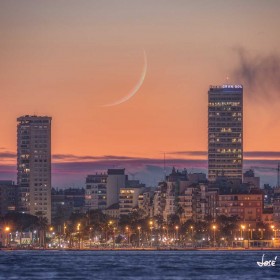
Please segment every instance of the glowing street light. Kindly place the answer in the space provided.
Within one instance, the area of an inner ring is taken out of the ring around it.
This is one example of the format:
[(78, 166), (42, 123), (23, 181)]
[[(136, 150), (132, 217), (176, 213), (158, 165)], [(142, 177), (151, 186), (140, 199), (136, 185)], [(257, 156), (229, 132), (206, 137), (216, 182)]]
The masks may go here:
[(77, 227), (79, 242), (79, 249), (81, 249), (81, 241), (80, 230), (81, 224), (79, 223), (78, 222)]
[(6, 246), (8, 246), (9, 242), (9, 237), (10, 227), (8, 226), (5, 227), (6, 239)]
[(213, 227), (214, 237), (214, 246), (215, 248), (216, 240), (216, 227), (217, 229), (216, 225), (213, 225), (212, 229)]
[(152, 233), (153, 225), (153, 221), (149, 221), (150, 228), (151, 232), (151, 238), (150, 236), (151, 242), (151, 248), (152, 246)]
[(245, 225), (241, 225), (241, 238), (243, 238), (243, 232), (245, 229)]
[(263, 239), (263, 232), (266, 230), (262, 228), (257, 229), (261, 232), (261, 239)]
[(190, 226), (190, 228), (192, 232), (192, 236), (191, 237), (193, 243), (193, 236), (194, 230), (193, 226)]
[(273, 230), (274, 232), (274, 237), (276, 240), (276, 230), (274, 225), (271, 225), (272, 232)]
[(176, 238), (178, 242), (179, 240), (178, 232), (179, 228), (178, 225), (175, 226), (176, 234)]
[(92, 236), (92, 232), (93, 228), (91, 227), (89, 228), (90, 234), (89, 239), (90, 243), (89, 245), (91, 250), (91, 244)]
[(79, 233), (81, 225), (79, 222), (77, 226), (77, 230)]
[(126, 228), (125, 227), (127, 234), (127, 243), (130, 244), (130, 239), (129, 228), (127, 225)]
[(137, 227), (138, 231), (138, 247), (140, 247), (140, 235), (141, 227), (139, 226)]

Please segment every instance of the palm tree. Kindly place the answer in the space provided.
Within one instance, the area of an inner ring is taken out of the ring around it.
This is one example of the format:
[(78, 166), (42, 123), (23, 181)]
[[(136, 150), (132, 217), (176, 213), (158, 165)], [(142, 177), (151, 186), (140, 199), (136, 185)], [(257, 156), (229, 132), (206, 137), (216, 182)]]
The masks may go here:
[(176, 213), (175, 214), (179, 216), (180, 222), (182, 221), (182, 217), (184, 213), (185, 212), (183, 207), (180, 205), (177, 207)]
[(36, 213), (37, 219), (37, 226), (39, 234), (39, 243), (40, 247), (45, 247), (45, 241), (46, 231), (48, 227), (48, 219), (42, 215), (44, 214), (40, 211)]

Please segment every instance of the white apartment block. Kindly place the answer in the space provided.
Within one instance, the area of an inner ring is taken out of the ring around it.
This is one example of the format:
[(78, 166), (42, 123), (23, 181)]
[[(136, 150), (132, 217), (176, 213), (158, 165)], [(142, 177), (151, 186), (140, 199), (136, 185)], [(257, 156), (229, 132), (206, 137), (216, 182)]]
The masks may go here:
[(17, 118), (17, 181), (19, 193), (19, 202), (18, 210), (27, 213), (34, 215), (40, 213), (47, 218), (49, 223), (51, 223), (51, 121), (51, 117), (43, 116), (31, 116), (28, 115)]

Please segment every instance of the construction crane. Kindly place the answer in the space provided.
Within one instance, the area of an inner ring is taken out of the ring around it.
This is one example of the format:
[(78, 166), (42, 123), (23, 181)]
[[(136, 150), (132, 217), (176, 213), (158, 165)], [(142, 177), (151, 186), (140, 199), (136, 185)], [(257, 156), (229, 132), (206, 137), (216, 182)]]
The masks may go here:
[(280, 163), (277, 164), (279, 165), (275, 168), (266, 167), (254, 166), (250, 167), (250, 169), (259, 170), (275, 171), (277, 171), (277, 186), (279, 189), (280, 185)]

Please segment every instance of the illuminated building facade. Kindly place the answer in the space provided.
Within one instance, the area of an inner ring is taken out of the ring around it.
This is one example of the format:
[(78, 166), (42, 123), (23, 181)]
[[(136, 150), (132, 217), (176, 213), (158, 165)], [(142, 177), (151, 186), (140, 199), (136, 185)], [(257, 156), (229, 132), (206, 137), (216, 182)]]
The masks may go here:
[(18, 193), (19, 199), (18, 204), (18, 211), (34, 215), (39, 213), (46, 217), (50, 224), (51, 220), (51, 117), (43, 116), (30, 116), (28, 115), (17, 118), (17, 173)]
[(238, 179), (242, 180), (243, 154), (243, 89), (242, 85), (224, 85), (220, 86), (210, 86), (208, 93), (208, 177), (210, 181), (214, 181), (219, 177), (225, 177), (231, 179)]
[(241, 222), (243, 222), (247, 224), (256, 225), (257, 222), (262, 220), (263, 208), (263, 195), (260, 191), (259, 193), (249, 194), (237, 194), (223, 195), (219, 195), (218, 206), (218, 215), (233, 216), (238, 216)]
[(127, 215), (133, 211), (137, 206), (138, 208), (138, 201), (139, 195), (143, 193), (144, 188), (138, 187), (132, 188), (134, 187), (130, 188), (122, 188), (120, 189), (119, 198), (119, 210), (120, 216), (123, 215)]
[(85, 206), (87, 210), (98, 209), (103, 210), (105, 209), (107, 205), (107, 199), (106, 201), (107, 194), (107, 190), (106, 192), (107, 186), (106, 187), (107, 181), (107, 174), (106, 174), (100, 173), (102, 174), (88, 175), (86, 178), (85, 202)]

